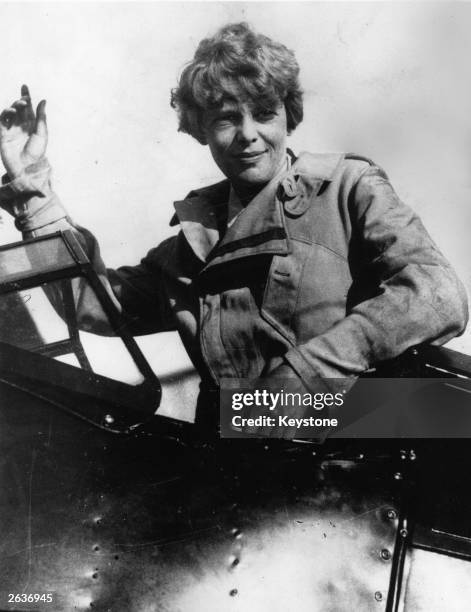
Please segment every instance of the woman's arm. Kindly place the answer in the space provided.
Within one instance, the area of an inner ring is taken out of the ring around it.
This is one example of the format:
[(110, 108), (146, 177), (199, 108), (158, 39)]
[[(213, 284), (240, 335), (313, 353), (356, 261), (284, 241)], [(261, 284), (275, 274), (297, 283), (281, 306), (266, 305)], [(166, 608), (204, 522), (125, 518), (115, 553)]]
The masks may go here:
[(468, 319), (467, 299), (465, 290), (452, 268), (431, 239), (417, 215), (398, 198), (384, 172), (376, 166), (363, 169), (350, 195), (352, 222), (361, 244), (367, 273), (377, 286), (373, 296), (353, 306), (345, 318), (324, 333), (288, 351), (284, 358), (306, 383), (316, 377), (338, 381), (344, 389), (348, 378), (352, 385), (357, 376), (378, 362), (396, 357), (412, 346), (424, 343), (442, 344), (464, 330)]
[[(126, 267), (115, 270), (108, 270), (102, 260), (98, 243), (92, 234), (72, 221), (51, 186), (51, 168), (45, 156), (48, 136), (44, 101), (40, 102), (35, 116), (27, 86), (21, 86), (21, 98), (0, 114), (0, 154), (7, 173), (3, 178), (0, 190), (0, 206), (14, 216), (16, 227), (22, 232), (23, 238), (27, 239), (63, 230), (72, 230), (89, 258), (116, 307), (123, 313), (132, 332), (142, 334), (173, 329), (173, 318), (164, 300), (161, 273), (158, 254), (165, 252), (166, 243), (152, 252), (152, 257), (144, 258), (139, 265)], [(105, 335), (112, 335), (113, 331), (103, 310), (93, 291), (83, 279), (73, 279), (72, 284), (79, 323), (82, 329)], [(56, 292), (48, 291), (48, 296), (57, 310), (61, 312), (61, 296)]]

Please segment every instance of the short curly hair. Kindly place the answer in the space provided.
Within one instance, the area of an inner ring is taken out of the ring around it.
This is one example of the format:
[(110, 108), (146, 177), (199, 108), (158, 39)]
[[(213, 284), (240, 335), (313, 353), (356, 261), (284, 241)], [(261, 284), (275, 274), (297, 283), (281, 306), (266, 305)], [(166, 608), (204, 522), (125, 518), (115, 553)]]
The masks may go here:
[(179, 130), (195, 137), (199, 142), (204, 143), (205, 139), (202, 127), (202, 116), (206, 110), (220, 106), (226, 98), (241, 101), (256, 101), (258, 106), (271, 107), (282, 102), (286, 109), (288, 133), (292, 132), (303, 119), (303, 94), (299, 82), (299, 67), (293, 52), (281, 44), (253, 31), (247, 23), (237, 23), (224, 26), (213, 37), (204, 39), (200, 42), (193, 59), (183, 70), (177, 87), (171, 91), (171, 106), (177, 110), (179, 118)]

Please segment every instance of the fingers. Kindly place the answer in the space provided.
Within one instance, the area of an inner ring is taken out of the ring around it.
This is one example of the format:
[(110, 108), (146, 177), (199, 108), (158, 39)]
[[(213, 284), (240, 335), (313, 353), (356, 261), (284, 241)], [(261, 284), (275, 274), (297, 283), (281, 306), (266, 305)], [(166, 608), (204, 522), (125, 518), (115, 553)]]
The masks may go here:
[(46, 100), (41, 100), (37, 106), (36, 115), (36, 122), (35, 126), (34, 133), (43, 138), (47, 138), (47, 125), (45, 108), (46, 104)]
[(24, 129), (30, 134), (32, 133), (35, 128), (35, 123), (36, 119), (34, 113), (28, 86), (23, 84), (21, 88), (21, 99), (16, 102), (12, 107), (18, 107), (21, 111), (19, 117), (20, 121), (23, 125)]
[(35, 118), (30, 95), (28, 85), (22, 85), (21, 90), (21, 101), (25, 103), (25, 119), (31, 123), (31, 129), (34, 124)]
[(0, 122), (2, 126), (8, 129), (13, 125), (17, 123), (17, 113), (16, 109), (12, 107), (7, 107), (9, 108), (4, 109), (0, 115)]
[(17, 100), (9, 107), (4, 110), (0, 116), (0, 124), (7, 129), (14, 125), (21, 125), (22, 129), (31, 134), (36, 124), (36, 120), (32, 106), (28, 87), (26, 85), (22, 85), (21, 90), (21, 98)]
[(27, 123), (30, 119), (28, 111), (28, 101), (21, 99), (14, 102), (10, 107), (15, 110), (16, 114), (15, 120), (16, 124), (20, 125), (25, 124), (25, 130), (29, 132)]
[(21, 100), (17, 102), (19, 103), (24, 121), (28, 123), (28, 129), (29, 133), (34, 133), (40, 137), (47, 138), (47, 125), (45, 108), (46, 104), (46, 100), (41, 100), (38, 105), (36, 111), (36, 116), (35, 116), (32, 105), (29, 89), (27, 85), (23, 84), (21, 87)]
[(21, 126), (24, 131), (30, 134), (34, 125), (34, 112), (32, 119), (33, 123), (31, 123), (31, 118), (28, 112), (27, 103), (20, 100), (13, 103), (11, 107), (4, 109), (0, 116), (0, 122), (5, 128), (9, 129), (13, 126)]

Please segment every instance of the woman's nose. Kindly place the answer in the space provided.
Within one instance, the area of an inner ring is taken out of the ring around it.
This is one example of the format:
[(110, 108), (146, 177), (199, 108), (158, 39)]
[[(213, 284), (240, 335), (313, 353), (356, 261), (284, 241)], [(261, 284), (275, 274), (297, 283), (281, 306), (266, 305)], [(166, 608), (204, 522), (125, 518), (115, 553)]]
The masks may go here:
[(256, 123), (251, 115), (244, 114), (239, 124), (238, 129), (237, 136), (240, 143), (247, 143), (255, 142), (258, 137), (258, 133), (256, 127)]

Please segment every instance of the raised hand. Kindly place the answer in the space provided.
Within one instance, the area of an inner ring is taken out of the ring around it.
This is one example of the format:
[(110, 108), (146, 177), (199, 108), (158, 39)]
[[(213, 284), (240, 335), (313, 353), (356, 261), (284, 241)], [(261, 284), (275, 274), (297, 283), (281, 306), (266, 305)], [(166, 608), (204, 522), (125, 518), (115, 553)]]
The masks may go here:
[(21, 98), (0, 113), (0, 157), (11, 180), (21, 175), (26, 167), (38, 161), (45, 155), (48, 136), (45, 109), (46, 101), (42, 100), (37, 107), (36, 114), (34, 113), (28, 88), (25, 84), (21, 86)]

